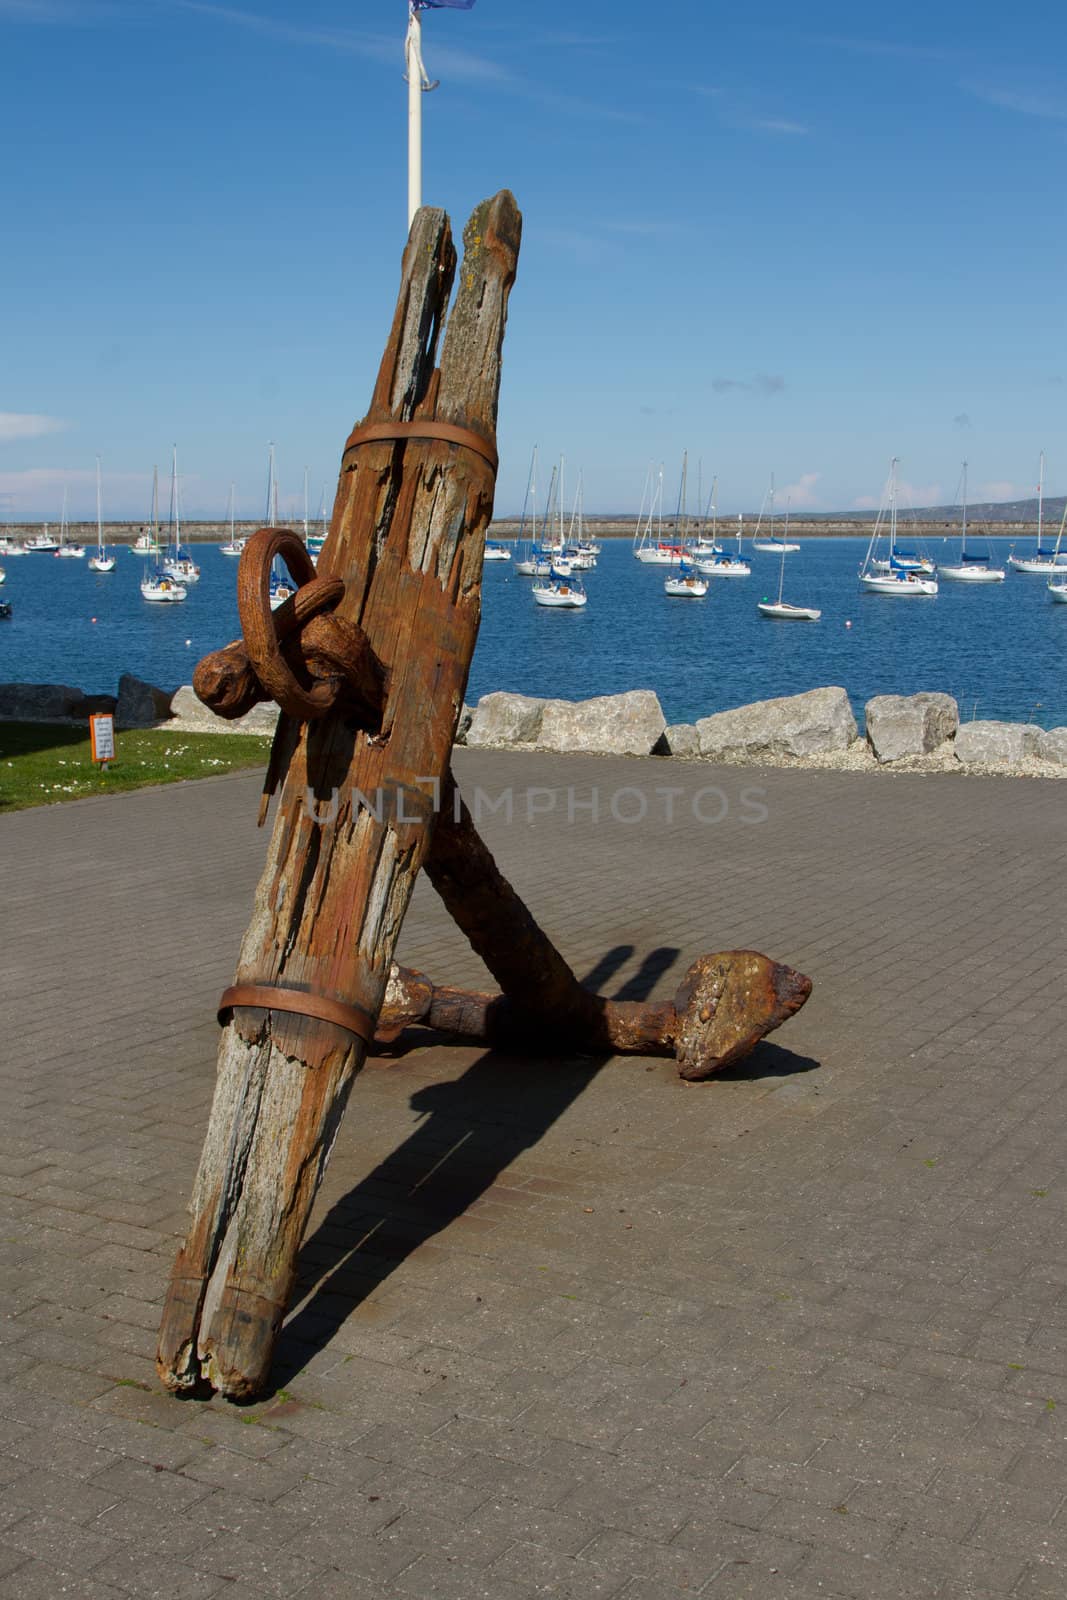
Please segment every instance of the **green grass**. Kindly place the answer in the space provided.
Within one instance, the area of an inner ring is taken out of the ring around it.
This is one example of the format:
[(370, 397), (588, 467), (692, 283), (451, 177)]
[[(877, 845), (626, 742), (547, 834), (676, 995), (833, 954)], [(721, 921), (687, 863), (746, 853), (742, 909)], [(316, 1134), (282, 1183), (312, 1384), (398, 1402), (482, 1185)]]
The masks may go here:
[(179, 734), (160, 729), (116, 733), (116, 760), (105, 773), (91, 763), (88, 732), (74, 726), (27, 723), (0, 723), (0, 811), (9, 811), (196, 778), (266, 765), (271, 741), (266, 737), (237, 734)]

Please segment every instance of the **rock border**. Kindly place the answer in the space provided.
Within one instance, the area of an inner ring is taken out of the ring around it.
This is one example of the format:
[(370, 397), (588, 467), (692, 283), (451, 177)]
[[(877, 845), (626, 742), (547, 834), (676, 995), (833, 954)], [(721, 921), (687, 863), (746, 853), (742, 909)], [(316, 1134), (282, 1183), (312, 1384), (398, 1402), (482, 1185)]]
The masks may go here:
[[(668, 725), (655, 692), (641, 689), (576, 702), (497, 691), (460, 710), (455, 743), (472, 747), (534, 752), (666, 757), (719, 765), (875, 773), (950, 773), (986, 776), (1067, 778), (1067, 726), (1045, 730), (1035, 725), (988, 720), (960, 723), (957, 701), (947, 694), (927, 690), (910, 696), (875, 696), (864, 707), (865, 733), (860, 733), (845, 689), (828, 686), (720, 711), (691, 724)], [(220, 718), (201, 704), (188, 684), (170, 692), (124, 673), (117, 696), (92, 694), (59, 684), (0, 684), (0, 721), (32, 721), (71, 725), (85, 723), (92, 712), (112, 711), (118, 729), (164, 727), (176, 733), (209, 732), (272, 735), (279, 715), (273, 705), (261, 705), (234, 722)]]

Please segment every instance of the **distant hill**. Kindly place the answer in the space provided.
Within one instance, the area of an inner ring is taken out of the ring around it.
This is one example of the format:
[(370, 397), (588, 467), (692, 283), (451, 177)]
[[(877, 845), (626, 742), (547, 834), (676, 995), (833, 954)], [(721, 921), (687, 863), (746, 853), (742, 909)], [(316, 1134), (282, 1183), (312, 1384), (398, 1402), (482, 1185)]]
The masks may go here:
[[(1030, 499), (1013, 501), (973, 503), (968, 505), (968, 520), (977, 523), (1036, 523), (1038, 515), (1038, 502), (1036, 496)], [(901, 518), (908, 522), (960, 522), (961, 506), (951, 505), (917, 508), (899, 507)], [(855, 521), (870, 520), (872, 513), (851, 512), (794, 513), (794, 520), (826, 522), (842, 520)], [(1063, 516), (1067, 496), (1045, 497), (1043, 512), (1045, 525), (1058, 525)]]

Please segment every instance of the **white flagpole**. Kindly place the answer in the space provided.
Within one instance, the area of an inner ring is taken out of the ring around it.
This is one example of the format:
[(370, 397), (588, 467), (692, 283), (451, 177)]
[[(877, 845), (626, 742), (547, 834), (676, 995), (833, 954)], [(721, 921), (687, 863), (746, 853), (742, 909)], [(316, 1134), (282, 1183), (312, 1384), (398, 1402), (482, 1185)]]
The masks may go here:
[(405, 47), (408, 88), (408, 221), (409, 231), (416, 213), (422, 203), (422, 116), (423, 70), (421, 48), (421, 22), (415, 5), (409, 5), (409, 22)]

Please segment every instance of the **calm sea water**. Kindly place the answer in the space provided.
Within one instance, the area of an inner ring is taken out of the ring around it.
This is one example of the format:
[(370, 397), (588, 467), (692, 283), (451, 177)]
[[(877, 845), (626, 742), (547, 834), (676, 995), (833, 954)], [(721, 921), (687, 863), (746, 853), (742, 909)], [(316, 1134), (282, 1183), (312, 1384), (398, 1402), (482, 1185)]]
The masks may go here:
[[(706, 601), (671, 600), (663, 592), (664, 569), (639, 565), (625, 540), (606, 541), (596, 570), (584, 576), (590, 604), (581, 612), (547, 610), (533, 604), (529, 580), (516, 576), (510, 563), (491, 563), (485, 570), (482, 626), (467, 699), (498, 689), (576, 699), (646, 686), (657, 691), (669, 722), (684, 721), (751, 701), (830, 684), (845, 685), (858, 711), (872, 694), (943, 690), (958, 697), (962, 715), (1067, 725), (1067, 606), (1052, 603), (1041, 578), (1011, 574), (1003, 585), (973, 586), (944, 583), (936, 600), (903, 601), (861, 593), (856, 578), (865, 540), (805, 540), (799, 553), (786, 558), (785, 599), (823, 608), (819, 624), (768, 622), (756, 610), (757, 599), (777, 596), (779, 561), (771, 554), (753, 554), (750, 578), (713, 581)], [(12, 602), (14, 617), (0, 624), (0, 681), (65, 682), (96, 692), (115, 692), (119, 675), (127, 671), (167, 688), (189, 682), (196, 659), (238, 635), (235, 596), (236, 563), (212, 546), (197, 546), (203, 577), (184, 605), (165, 607), (145, 603), (138, 592), (143, 563), (123, 549), (112, 575), (93, 575), (83, 563), (33, 555), (6, 561), (3, 596)], [(929, 553), (948, 560), (957, 547), (934, 542)]]

